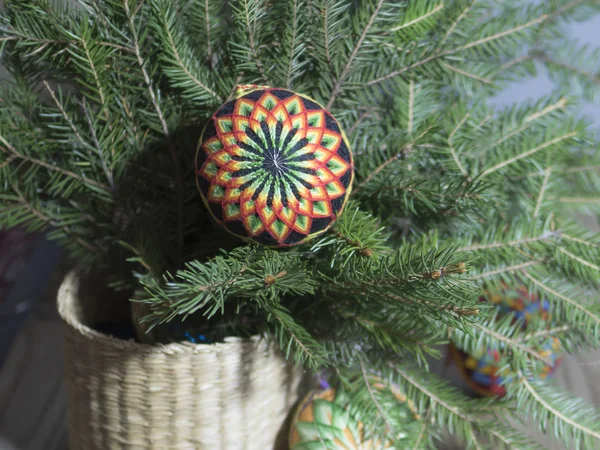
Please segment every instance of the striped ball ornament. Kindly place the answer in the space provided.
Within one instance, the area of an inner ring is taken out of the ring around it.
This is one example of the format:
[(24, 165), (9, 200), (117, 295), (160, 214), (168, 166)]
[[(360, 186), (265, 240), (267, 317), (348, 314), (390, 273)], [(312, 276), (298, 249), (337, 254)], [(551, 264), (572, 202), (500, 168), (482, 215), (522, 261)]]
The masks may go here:
[(197, 183), (202, 199), (217, 222), (233, 234), (267, 246), (284, 247), (299, 244), (327, 230), (341, 213), (348, 199), (353, 179), (353, 162), (348, 140), (334, 117), (313, 99), (289, 90), (259, 86), (239, 86), (237, 97), (220, 107), (204, 128), (199, 144), (196, 159)]

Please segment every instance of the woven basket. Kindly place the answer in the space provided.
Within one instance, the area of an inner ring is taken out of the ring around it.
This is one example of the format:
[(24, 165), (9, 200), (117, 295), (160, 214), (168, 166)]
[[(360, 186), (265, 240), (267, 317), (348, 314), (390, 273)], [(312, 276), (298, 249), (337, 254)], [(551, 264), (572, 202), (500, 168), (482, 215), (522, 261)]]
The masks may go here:
[(102, 297), (97, 290), (80, 289), (81, 278), (73, 271), (65, 279), (58, 293), (58, 308), (65, 325), (67, 402), (70, 450), (147, 449), (244, 450), (284, 450), (286, 430), (284, 422), (299, 395), (299, 386), (302, 376), (299, 370), (286, 363), (284, 358), (273, 346), (258, 338), (248, 339), (232, 338), (223, 343), (208, 345), (181, 343), (165, 345), (150, 345), (117, 339), (93, 330), (89, 326), (110, 310), (112, 299)]

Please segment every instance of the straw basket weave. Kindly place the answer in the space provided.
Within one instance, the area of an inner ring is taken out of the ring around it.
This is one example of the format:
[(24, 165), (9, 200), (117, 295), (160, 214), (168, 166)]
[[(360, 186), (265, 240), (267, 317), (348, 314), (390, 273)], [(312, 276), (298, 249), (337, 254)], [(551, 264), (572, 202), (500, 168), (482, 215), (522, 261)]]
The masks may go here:
[(111, 299), (101, 298), (97, 291), (80, 289), (80, 278), (74, 271), (65, 278), (58, 295), (58, 309), (65, 324), (68, 421), (70, 450), (147, 449), (242, 450), (283, 450), (285, 438), (284, 421), (297, 397), (301, 374), (286, 362), (281, 354), (263, 340), (257, 338), (247, 340), (231, 338), (224, 343), (209, 345), (182, 343), (163, 345), (150, 345), (117, 339), (93, 330), (88, 326), (109, 310)]

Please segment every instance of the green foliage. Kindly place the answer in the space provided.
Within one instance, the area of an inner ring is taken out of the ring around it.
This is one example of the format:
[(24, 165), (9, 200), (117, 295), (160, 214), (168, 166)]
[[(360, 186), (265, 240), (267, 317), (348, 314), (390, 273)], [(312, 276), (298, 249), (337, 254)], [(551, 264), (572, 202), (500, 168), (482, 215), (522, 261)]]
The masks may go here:
[[(0, 20), (0, 53), (10, 77), (0, 88), (0, 228), (19, 226), (46, 231), (86, 264), (109, 268), (113, 282), (137, 292), (135, 299), (148, 305), (150, 326), (198, 320), (233, 334), (259, 333), (275, 339), (294, 363), (328, 372), (345, 384), (370, 434), (381, 435), (394, 430), (401, 420), (392, 396), (370, 392), (364, 380), (377, 376), (405, 391), (423, 417), (413, 448), (429, 446), (444, 428), (476, 448), (540, 448), (517, 433), (506, 419), (515, 415), (531, 418), (576, 449), (597, 447), (596, 412), (546, 383), (519, 375), (508, 382), (509, 400), (471, 400), (429, 372), (428, 358), (440, 356), (439, 345), (452, 340), (465, 352), (489, 346), (503, 349), (502, 361), (516, 374), (526, 374), (545, 362), (535, 348), (545, 337), (556, 336), (567, 353), (600, 346), (600, 315), (597, 286), (600, 281), (600, 240), (570, 221), (574, 212), (599, 213), (600, 165), (598, 135), (579, 114), (581, 104), (598, 99), (598, 50), (566, 39), (564, 25), (585, 20), (600, 10), (595, 0), (553, 0), (526, 6), (520, 1), (432, 1), (234, 0), (78, 0), (76, 8), (60, 7), (48, 0), (10, 0)], [(353, 149), (356, 176), (349, 204), (329, 231), (296, 249), (270, 250), (248, 245), (227, 234), (211, 220), (196, 193), (194, 160), (200, 131), (214, 110), (233, 95), (236, 85), (253, 83), (287, 87), (316, 98), (337, 116)], [(508, 318), (499, 319), (493, 309), (478, 300), (482, 287), (522, 284), (550, 302), (552, 322), (531, 321), (526, 333)], [(510, 82), (523, 80), (545, 69), (556, 85), (553, 93), (537, 101), (495, 109), (488, 100)]]

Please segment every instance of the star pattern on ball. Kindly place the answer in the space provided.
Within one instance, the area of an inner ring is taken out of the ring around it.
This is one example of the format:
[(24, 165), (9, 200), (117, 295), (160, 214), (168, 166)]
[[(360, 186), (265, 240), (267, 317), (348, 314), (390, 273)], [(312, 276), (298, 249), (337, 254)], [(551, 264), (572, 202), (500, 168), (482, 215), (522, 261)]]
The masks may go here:
[(259, 88), (246, 93), (222, 106), (209, 121), (202, 134), (196, 160), (197, 183), (202, 197), (214, 218), (233, 234), (250, 239), (262, 244), (282, 247), (298, 244), (328, 229), (341, 212), (347, 200), (353, 178), (353, 162), (348, 142), (338, 123), (329, 112), (310, 98), (285, 89)]

